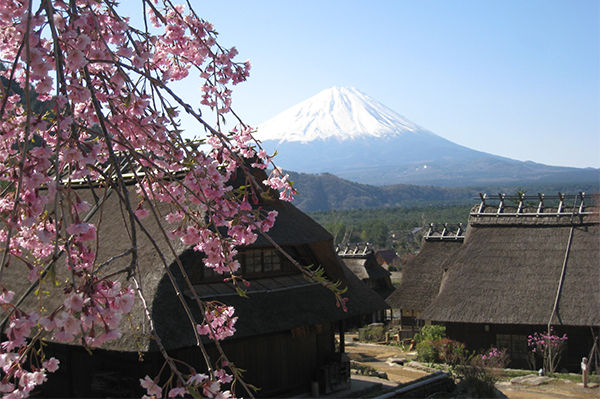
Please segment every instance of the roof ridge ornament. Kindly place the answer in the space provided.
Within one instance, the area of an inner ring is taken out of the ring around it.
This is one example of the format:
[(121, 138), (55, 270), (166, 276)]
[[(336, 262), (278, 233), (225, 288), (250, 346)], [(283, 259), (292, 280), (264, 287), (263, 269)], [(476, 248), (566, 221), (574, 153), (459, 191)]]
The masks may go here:
[[(452, 224), (444, 223), (442, 232), (438, 233), (435, 228), (435, 224), (430, 222), (428, 233), (423, 237), (427, 241), (463, 241), (465, 237), (464, 232), (465, 230), (462, 223), (456, 224)], [(447, 227), (450, 225), (456, 225), (457, 229), (455, 230)]]
[[(479, 197), (481, 201), (477, 210), (470, 213), (470, 216), (479, 217), (488, 217), (492, 216), (501, 217), (556, 217), (567, 216), (569, 217), (589, 215), (594, 213), (585, 211), (585, 193), (581, 191), (577, 194), (565, 194), (560, 192), (556, 195), (550, 196), (540, 193), (535, 196), (528, 196), (523, 192), (519, 192), (514, 196), (508, 196), (503, 193), (498, 193), (498, 196), (479, 193)], [(574, 201), (572, 207), (567, 206), (569, 199)], [(535, 205), (537, 200), (536, 212), (529, 212)], [(515, 202), (515, 207), (507, 205), (507, 202)]]
[(372, 243), (366, 242), (359, 242), (353, 243), (347, 242), (345, 245), (339, 244), (336, 247), (336, 252), (339, 256), (350, 257), (354, 257), (358, 258), (366, 256), (370, 252), (374, 252), (372, 247)]

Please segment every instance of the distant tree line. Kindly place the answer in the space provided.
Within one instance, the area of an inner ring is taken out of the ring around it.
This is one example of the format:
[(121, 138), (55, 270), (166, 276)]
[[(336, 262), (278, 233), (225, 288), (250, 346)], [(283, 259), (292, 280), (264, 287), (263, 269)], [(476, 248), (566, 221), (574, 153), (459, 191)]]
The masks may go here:
[(426, 231), (430, 223), (439, 224), (447, 223), (452, 224), (462, 223), (466, 226), (472, 205), (457, 205), (420, 206), (371, 209), (339, 210), (310, 212), (308, 214), (334, 236), (335, 245), (351, 242), (371, 242), (375, 248), (383, 248), (394, 249), (399, 254), (411, 253), (419, 250), (421, 237)]
[(378, 209), (389, 208), (394, 209), (433, 206), (462, 205), (471, 206), (479, 202), (479, 193), (486, 193), (495, 195), (502, 193), (514, 196), (520, 192), (535, 196), (538, 192), (550, 195), (555, 195), (559, 192), (566, 193), (576, 193), (583, 191), (590, 195), (600, 192), (600, 182), (592, 182), (588, 184), (576, 183), (565, 183), (529, 185), (496, 185), (472, 187), (451, 187), (425, 186), (399, 184), (387, 186), (375, 186), (348, 181), (327, 173), (317, 174), (307, 174), (286, 171), (289, 175), (299, 193), (294, 199), (293, 204), (305, 212), (366, 209)]

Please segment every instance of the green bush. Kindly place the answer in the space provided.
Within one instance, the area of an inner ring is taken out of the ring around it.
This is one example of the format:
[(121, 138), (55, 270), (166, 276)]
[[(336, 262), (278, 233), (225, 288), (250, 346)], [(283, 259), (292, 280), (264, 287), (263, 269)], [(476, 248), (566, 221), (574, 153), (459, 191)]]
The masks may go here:
[(441, 340), (433, 341), (425, 341), (418, 343), (416, 347), (417, 353), (417, 360), (422, 362), (431, 363), (445, 363), (451, 366), (454, 366), (461, 362), (466, 356), (465, 345), (460, 342), (446, 338), (442, 338)]
[(417, 353), (417, 360), (422, 362), (431, 363), (441, 363), (442, 361), (440, 355), (440, 343), (445, 335), (445, 327), (438, 325), (427, 325), (422, 328), (420, 333), (415, 335), (415, 340), (417, 343), (416, 349)]
[(386, 340), (386, 331), (384, 327), (375, 325), (377, 326), (366, 326), (364, 333), (364, 340), (370, 342), (381, 342)]
[(417, 344), (416, 348), (417, 354), (417, 360), (421, 362), (430, 363), (439, 363), (440, 361), (438, 350), (434, 343), (430, 341), (425, 341)]
[(440, 325), (427, 325), (422, 327), (420, 333), (416, 334), (414, 338), (417, 343), (422, 342), (429, 341), (433, 342), (442, 340), (445, 336), (446, 328)]

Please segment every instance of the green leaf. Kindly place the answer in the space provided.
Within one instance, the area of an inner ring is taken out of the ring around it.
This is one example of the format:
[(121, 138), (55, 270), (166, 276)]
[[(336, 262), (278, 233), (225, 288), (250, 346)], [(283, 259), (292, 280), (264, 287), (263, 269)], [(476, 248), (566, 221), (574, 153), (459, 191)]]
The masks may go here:
[(48, 276), (53, 285), (54, 286), (56, 287), (58, 283), (57, 279), (56, 278), (56, 271), (53, 265), (48, 271)]
[(199, 392), (196, 387), (192, 386), (188, 386), (187, 389), (188, 393), (194, 398), (198, 399), (202, 398), (201, 394)]
[(248, 384), (247, 382), (247, 386), (256, 392), (260, 391), (262, 389), (260, 388), (259, 388), (251, 384)]
[(167, 114), (172, 117), (173, 117), (177, 114), (175, 113), (176, 107), (166, 107)]

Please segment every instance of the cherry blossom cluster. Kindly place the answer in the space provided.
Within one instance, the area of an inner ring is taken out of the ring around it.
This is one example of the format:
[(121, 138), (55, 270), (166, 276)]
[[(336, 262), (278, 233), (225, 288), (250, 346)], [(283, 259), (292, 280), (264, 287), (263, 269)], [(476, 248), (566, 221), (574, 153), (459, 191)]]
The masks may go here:
[(547, 373), (553, 373), (556, 369), (566, 347), (568, 339), (567, 335), (560, 336), (555, 333), (553, 328), (551, 325), (548, 331), (540, 333), (536, 332), (528, 337), (528, 345), (531, 349), (532, 355), (541, 358), (542, 362), (542, 372)]
[(546, 351), (553, 348), (558, 348), (564, 345), (568, 339), (567, 335), (559, 336), (554, 333), (553, 327), (550, 327), (550, 331), (540, 333), (536, 332), (532, 335), (528, 336), (528, 346), (532, 348), (532, 353), (538, 353), (542, 354)]
[[(59, 366), (59, 360), (53, 357), (41, 363), (41, 365), (32, 367), (30, 371), (23, 369), (21, 360), (23, 356), (17, 353), (9, 352), (5, 352), (0, 355), (0, 367), (4, 373), (4, 377), (0, 383), (0, 390), (4, 393), (8, 393), (7, 398), (22, 398), (27, 397), (32, 390), (38, 385), (40, 385), (47, 380), (47, 372), (55, 372)], [(4, 379), (8, 376), (14, 377), (14, 380)]]
[(496, 348), (492, 348), (490, 351), (485, 354), (482, 355), (482, 359), (485, 360), (491, 360), (502, 357), (503, 356), (502, 352), (498, 349)]
[(77, 335), (82, 334), (85, 343), (91, 347), (97, 347), (109, 340), (119, 338), (121, 334), (118, 327), (123, 315), (130, 313), (135, 297), (133, 290), (129, 288), (121, 288), (120, 282), (98, 281), (89, 293), (81, 293), (71, 292), (63, 302), (64, 307), (56, 311), (47, 317), (40, 319), (39, 323), (47, 332), (53, 332), (53, 338), (62, 342), (72, 342)]
[[(238, 50), (219, 46), (213, 26), (182, 6), (174, 6), (169, 2), (142, 0), (155, 31), (132, 28), (128, 19), (119, 15), (112, 0), (42, 1), (12, 0), (0, 2), (0, 75), (4, 78), (0, 91), (0, 304), (8, 321), (5, 340), (0, 351), (2, 373), (0, 391), (10, 397), (21, 397), (46, 380), (46, 373), (56, 371), (60, 362), (36, 350), (44, 336), (60, 342), (76, 342), (92, 348), (121, 336), (120, 322), (131, 312), (137, 292), (119, 279), (126, 274), (137, 280), (137, 265), (134, 257), (122, 273), (103, 274), (106, 266), (134, 253), (134, 228), (151, 218), (165, 226), (167, 238), (180, 241), (203, 253), (205, 265), (220, 273), (232, 273), (239, 269), (236, 246), (253, 244), (259, 231), (266, 232), (273, 226), (277, 213), (256, 207), (264, 194), (260, 184), (283, 191), (281, 198), (291, 200), (293, 189), (286, 177), (276, 173), (265, 182), (255, 182), (247, 166), (264, 169), (273, 161), (253, 140), (253, 129), (241, 123), (229, 133), (222, 133), (219, 122), (231, 106), (231, 86), (247, 79), (251, 63), (234, 61)], [(101, 227), (91, 220), (103, 205), (101, 200), (91, 203), (81, 198), (76, 186), (84, 184), (98, 187), (100, 193), (117, 192), (132, 241), (132, 251), (98, 260)], [(18, 269), (34, 288), (43, 304), (44, 285), (60, 285), (64, 296), (52, 310), (42, 305), (37, 312), (25, 312), (15, 301), (15, 291), (1, 275), (4, 268)], [(199, 304), (206, 309), (206, 321), (196, 326), (218, 340), (234, 333), (233, 307)], [(200, 104), (189, 105), (168, 87), (168, 83), (186, 78), (192, 72), (204, 79)], [(182, 140), (178, 117), (181, 109), (193, 116), (207, 136), (202, 140), (212, 148), (206, 152)], [(177, 388), (201, 387), (205, 396), (218, 396), (229, 375), (216, 373), (204, 379), (179, 380), (170, 393), (182, 394)], [(208, 125), (196, 110), (201, 103), (217, 113), (217, 128)], [(122, 174), (132, 171), (136, 189), (135, 197), (130, 199)], [(149, 395), (160, 396), (162, 392), (146, 378), (141, 383)], [(243, 189), (232, 187), (229, 183), (240, 171), (245, 175)], [(158, 211), (160, 203), (171, 208), (165, 216)]]
[(297, 194), (296, 190), (293, 188), (292, 184), (289, 180), (289, 174), (284, 175), (281, 168), (275, 167), (271, 173), (268, 179), (262, 182), (272, 188), (280, 191), (280, 199), (283, 200), (289, 201), (293, 200), (293, 195)]
[(204, 335), (208, 335), (211, 339), (222, 340), (233, 335), (236, 331), (234, 327), (238, 317), (233, 317), (234, 311), (235, 311), (233, 307), (224, 305), (219, 303), (211, 302), (206, 305), (205, 318), (204, 322), (196, 327), (199, 334)]
[[(225, 113), (230, 110), (231, 102), (231, 91), (227, 85), (242, 82), (248, 78), (251, 65), (249, 61), (241, 63), (233, 61), (238, 54), (237, 48), (223, 49), (216, 43), (216, 33), (212, 24), (197, 18), (193, 15), (184, 15), (185, 6), (175, 6), (161, 15), (152, 8), (149, 13), (152, 24), (157, 28), (164, 28), (165, 32), (156, 43), (156, 48), (151, 61), (154, 67), (161, 72), (163, 81), (179, 80), (187, 76), (192, 66), (199, 69), (200, 75), (206, 82), (200, 88), (203, 93), (201, 103), (215, 109), (220, 113)], [(198, 68), (207, 60), (211, 60), (204, 68)]]
[[(203, 373), (198, 373), (191, 367), (191, 372), (186, 381), (175, 386), (168, 390), (167, 395), (170, 398), (183, 397), (191, 395), (197, 398), (203, 396), (207, 398), (232, 398), (233, 396), (229, 390), (222, 390), (220, 385), (229, 384), (233, 381), (233, 377), (227, 373), (224, 369), (220, 368), (215, 371), (213, 380), (208, 375)], [(161, 387), (156, 378), (154, 379), (147, 375), (144, 379), (140, 379), (141, 386), (146, 389), (148, 398), (159, 398), (163, 396), (163, 391), (170, 386), (168, 382)]]

